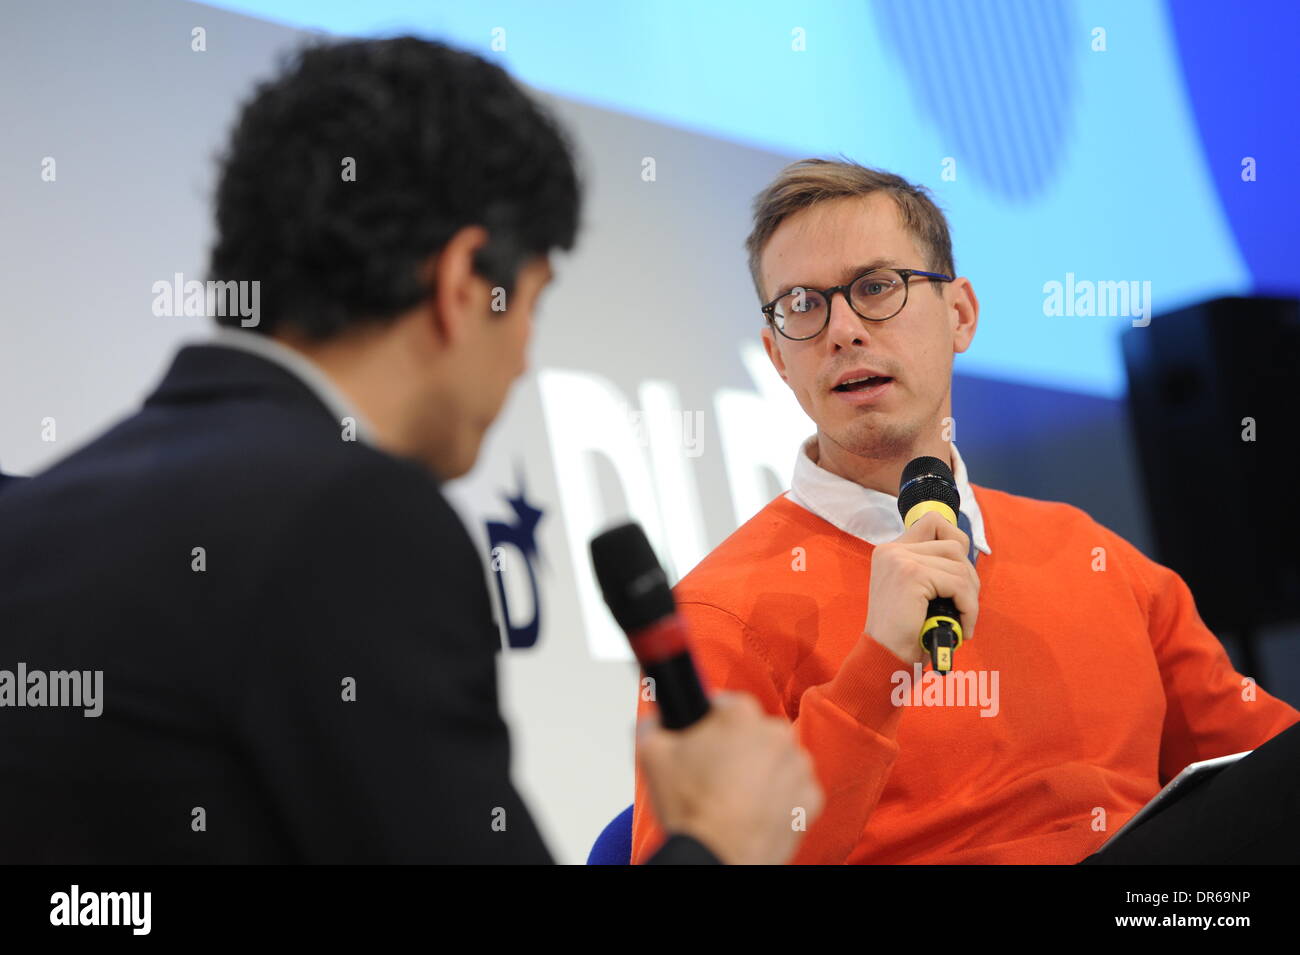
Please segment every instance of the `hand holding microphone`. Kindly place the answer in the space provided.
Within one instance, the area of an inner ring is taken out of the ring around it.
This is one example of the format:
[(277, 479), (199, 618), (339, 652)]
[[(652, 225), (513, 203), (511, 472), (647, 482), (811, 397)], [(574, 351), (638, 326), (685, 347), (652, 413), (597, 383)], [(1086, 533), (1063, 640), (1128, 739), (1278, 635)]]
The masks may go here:
[(797, 743), (790, 723), (766, 714), (750, 694), (725, 692), (714, 695), (708, 715), (687, 730), (664, 730), (653, 717), (638, 727), (638, 760), (644, 772), (657, 818), (666, 832), (686, 833), (698, 839), (726, 864), (781, 864), (791, 860), (805, 832), (796, 826), (794, 810), (799, 809), (809, 825), (821, 812), (824, 800), (809, 756)]
[[(909, 665), (923, 660), (929, 651), (939, 673), (951, 670), (953, 648), (973, 638), (978, 612), (979, 576), (968, 558), (970, 539), (955, 524), (959, 500), (947, 465), (933, 457), (915, 458), (904, 471), (898, 504), (907, 528), (897, 540), (876, 546), (872, 558), (866, 633)], [(935, 646), (936, 638), (950, 646)]]
[(808, 754), (797, 743), (790, 723), (765, 714), (752, 696), (736, 692), (706, 696), (691, 658), (688, 636), (665, 575), (639, 525), (626, 524), (601, 534), (591, 541), (592, 562), (604, 597), (647, 676), (653, 679), (660, 716), (643, 721), (638, 730), (638, 760), (644, 772), (657, 818), (666, 832), (693, 835), (725, 863), (779, 864), (791, 859), (804, 833), (794, 825), (794, 810), (801, 809), (808, 824), (819, 815), (824, 801)]

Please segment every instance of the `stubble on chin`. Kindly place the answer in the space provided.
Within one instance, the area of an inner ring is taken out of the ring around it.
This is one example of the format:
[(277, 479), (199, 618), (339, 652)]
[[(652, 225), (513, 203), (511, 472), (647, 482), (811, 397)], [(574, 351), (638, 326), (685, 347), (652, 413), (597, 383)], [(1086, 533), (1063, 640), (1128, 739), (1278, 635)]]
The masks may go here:
[(895, 423), (876, 421), (860, 421), (848, 425), (829, 435), (834, 442), (843, 450), (858, 457), (873, 460), (891, 460), (908, 454), (915, 444), (915, 429), (900, 426)]

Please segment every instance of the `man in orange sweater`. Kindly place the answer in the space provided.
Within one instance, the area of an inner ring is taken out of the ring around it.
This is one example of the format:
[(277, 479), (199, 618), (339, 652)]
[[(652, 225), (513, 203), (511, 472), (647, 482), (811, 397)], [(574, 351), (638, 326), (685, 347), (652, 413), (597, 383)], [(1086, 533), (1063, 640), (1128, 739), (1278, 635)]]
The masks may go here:
[[(1221, 645), (1202, 623), (1184, 581), (1074, 506), (1029, 499), (971, 484), (951, 435), (952, 357), (970, 347), (980, 311), (970, 280), (955, 277), (947, 222), (925, 192), (898, 177), (849, 163), (806, 160), (789, 166), (758, 198), (747, 249), (767, 324), (761, 335), (770, 360), (818, 428), (799, 451), (791, 489), (765, 506), (675, 587), (699, 669), (712, 688), (746, 690), (788, 721), (815, 762), (826, 803), (793, 861), (809, 863), (1080, 863), (1189, 763), (1261, 746), (1300, 720), (1300, 713), (1235, 672)], [(1262, 834), (1240, 832), (1241, 819), (1205, 821), (1201, 829), (1140, 841), (1135, 830), (1127, 861), (1266, 861), (1234, 855)], [(904, 532), (895, 497), (904, 465), (922, 454), (950, 462), (961, 498), (960, 530), (931, 513)], [(947, 677), (926, 670), (917, 637), (930, 598), (953, 597), (967, 636)], [(1298, 729), (1219, 775), (1238, 789), (1206, 798), (1231, 799), (1295, 757)], [(662, 839), (638, 770), (632, 861), (648, 859)], [(1156, 822), (1179, 825), (1178, 806)], [(1288, 792), (1295, 792), (1295, 769), (1286, 768)], [(791, 807), (792, 825), (801, 825), (800, 807)]]

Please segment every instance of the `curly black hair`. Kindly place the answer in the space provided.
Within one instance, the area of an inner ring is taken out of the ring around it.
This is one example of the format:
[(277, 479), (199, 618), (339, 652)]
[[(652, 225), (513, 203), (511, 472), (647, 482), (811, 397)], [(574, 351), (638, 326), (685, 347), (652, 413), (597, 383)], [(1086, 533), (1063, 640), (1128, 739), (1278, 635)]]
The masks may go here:
[[(267, 334), (286, 323), (314, 340), (324, 340), (355, 324), (388, 320), (426, 298), (432, 290), (419, 277), (420, 266), (462, 227), (478, 224), (489, 230), (489, 242), (474, 261), (477, 273), (510, 292), (519, 267), (529, 258), (574, 245), (579, 219), (579, 183), (570, 146), (560, 126), (499, 67), (479, 57), (438, 42), (408, 37), (315, 44), (292, 53), (276, 78), (260, 85), (242, 109), (221, 164), (215, 206), (217, 232), (208, 278), (213, 281), (260, 281), (260, 321), (255, 330)], [(344, 181), (345, 157), (355, 159), (355, 181)], [(217, 317), (218, 323), (238, 326), (240, 315)]]

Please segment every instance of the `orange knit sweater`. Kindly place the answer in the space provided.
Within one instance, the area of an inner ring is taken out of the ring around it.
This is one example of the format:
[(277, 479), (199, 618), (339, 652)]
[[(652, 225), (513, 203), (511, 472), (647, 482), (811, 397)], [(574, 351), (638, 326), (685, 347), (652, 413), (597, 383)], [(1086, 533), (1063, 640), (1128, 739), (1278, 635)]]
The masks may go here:
[[(1200, 620), (1185, 582), (1076, 508), (974, 486), (992, 554), (980, 554), (981, 604), (974, 639), (959, 648), (954, 665), (966, 675), (924, 676), (913, 690), (915, 671), (863, 633), (873, 545), (846, 533), (782, 496), (770, 503), (701, 562), (675, 589), (701, 675), (710, 689), (741, 689), (756, 696), (767, 711), (789, 719), (813, 760), (826, 797), (825, 809), (809, 830), (794, 861), (802, 863), (1076, 863), (1092, 852), (1189, 762), (1254, 748), (1300, 719), (1300, 713), (1236, 673), (1220, 643)], [(645, 861), (663, 839), (638, 771), (633, 829), (633, 862)]]

